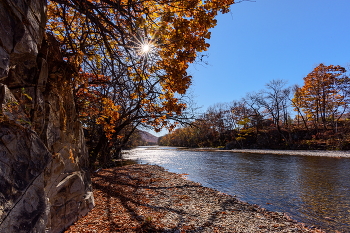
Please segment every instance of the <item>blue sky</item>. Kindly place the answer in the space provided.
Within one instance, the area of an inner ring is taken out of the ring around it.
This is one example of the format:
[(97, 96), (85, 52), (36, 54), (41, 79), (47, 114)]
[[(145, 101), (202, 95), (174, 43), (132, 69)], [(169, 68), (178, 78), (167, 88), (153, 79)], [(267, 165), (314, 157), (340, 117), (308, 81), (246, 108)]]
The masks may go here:
[[(205, 59), (209, 65), (193, 64), (187, 72), (193, 76), (193, 84), (191, 90), (194, 96), (194, 100), (203, 112), (210, 106), (216, 103), (229, 102), (240, 99), (248, 93), (264, 89), (266, 83), (274, 79), (282, 79), (287, 80), (289, 85), (299, 84), (303, 86), (303, 78), (320, 63), (346, 66), (350, 65), (350, 0), (258, 0), (254, 1), (246, 1), (233, 5), (230, 13), (217, 16), (217, 26), (211, 30), (211, 39), (207, 41), (211, 46), (206, 53), (209, 57)], [(166, 133), (165, 131), (156, 136)]]

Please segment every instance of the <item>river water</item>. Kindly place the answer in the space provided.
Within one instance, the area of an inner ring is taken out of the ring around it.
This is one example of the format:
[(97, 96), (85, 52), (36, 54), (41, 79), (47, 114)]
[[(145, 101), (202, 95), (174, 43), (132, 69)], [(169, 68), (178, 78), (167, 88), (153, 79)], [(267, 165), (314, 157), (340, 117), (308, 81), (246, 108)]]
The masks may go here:
[(123, 152), (123, 158), (137, 160), (138, 163), (146, 163), (159, 165), (171, 172), (188, 174), (188, 179), (199, 183), (203, 185), (231, 195), (235, 195), (238, 199), (253, 204), (257, 204), (269, 210), (288, 213), (292, 218), (308, 225), (318, 226), (330, 232), (338, 231), (343, 232), (350, 232), (350, 158), (338, 158), (307, 156), (239, 153), (227, 152), (192, 151), (166, 147), (140, 147), (132, 150)]

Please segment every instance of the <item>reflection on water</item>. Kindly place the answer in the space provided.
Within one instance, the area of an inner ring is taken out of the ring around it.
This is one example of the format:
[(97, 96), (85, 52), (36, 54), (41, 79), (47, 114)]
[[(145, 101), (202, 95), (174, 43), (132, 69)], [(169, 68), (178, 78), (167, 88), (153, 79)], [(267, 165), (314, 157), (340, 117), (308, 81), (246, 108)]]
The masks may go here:
[(257, 204), (269, 210), (287, 212), (295, 219), (310, 225), (319, 226), (329, 231), (350, 232), (350, 158), (338, 158), (282, 155), (269, 155), (222, 152), (200, 152), (180, 150), (173, 148), (162, 149), (155, 147), (144, 147), (124, 152), (124, 158), (136, 160), (140, 163), (147, 163), (160, 165), (172, 172), (189, 174), (188, 178), (204, 185), (232, 195), (236, 195), (239, 199), (253, 204)]

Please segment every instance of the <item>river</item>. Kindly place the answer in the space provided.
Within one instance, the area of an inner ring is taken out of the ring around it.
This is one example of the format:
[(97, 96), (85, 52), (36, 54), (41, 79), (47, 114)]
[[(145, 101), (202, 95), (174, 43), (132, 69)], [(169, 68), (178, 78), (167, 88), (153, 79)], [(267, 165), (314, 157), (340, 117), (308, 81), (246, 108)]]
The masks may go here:
[(171, 172), (188, 174), (188, 179), (199, 183), (203, 185), (234, 196), (243, 201), (258, 205), (271, 211), (286, 212), (293, 218), (310, 226), (317, 226), (330, 232), (338, 231), (343, 232), (350, 232), (350, 158), (339, 158), (306, 156), (263, 154), (200, 151), (193, 151), (167, 147), (139, 147), (132, 150), (123, 152), (123, 158), (135, 160), (139, 163), (146, 163), (159, 165)]

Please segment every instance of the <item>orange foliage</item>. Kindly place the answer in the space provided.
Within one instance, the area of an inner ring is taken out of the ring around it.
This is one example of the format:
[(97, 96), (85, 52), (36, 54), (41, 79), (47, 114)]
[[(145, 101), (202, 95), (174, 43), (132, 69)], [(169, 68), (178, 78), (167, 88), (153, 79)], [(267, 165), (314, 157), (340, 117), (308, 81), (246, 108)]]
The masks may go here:
[(85, 125), (97, 124), (101, 126), (108, 138), (117, 137), (121, 129), (128, 125), (136, 126), (140, 124), (151, 126), (156, 130), (166, 127), (170, 129), (175, 128), (174, 123), (187, 107), (182, 97), (191, 84), (191, 76), (186, 73), (189, 64), (195, 61), (198, 53), (207, 50), (209, 45), (205, 40), (210, 38), (209, 29), (216, 25), (215, 17), (219, 12), (227, 13), (234, 0), (187, 0), (162, 0), (158, 1), (148, 0), (143, 1), (127, 0), (49, 0), (47, 31), (53, 35), (60, 42), (66, 62), (73, 64), (80, 72), (77, 78), (73, 80), (83, 120)]
[(335, 121), (339, 119), (349, 104), (348, 91), (350, 84), (350, 79), (343, 74), (347, 71), (343, 67), (334, 65), (327, 66), (320, 64), (310, 73), (304, 78), (304, 86), (296, 90), (293, 101), (294, 108), (302, 109), (305, 114), (307, 119), (313, 121), (314, 124), (323, 123)]
[[(170, 1), (109, 1), (103, 0), (97, 1), (53, 0), (48, 3), (48, 13), (49, 19), (47, 28), (66, 49), (68, 61), (80, 64), (83, 58), (86, 63), (94, 66), (95, 79), (103, 76), (97, 76), (103, 72), (101, 66), (105, 58), (111, 58), (117, 54), (119, 65), (127, 68), (127, 75), (134, 78), (134, 81), (148, 80), (155, 75), (159, 78), (159, 84), (165, 94), (158, 97), (166, 99), (162, 103), (161, 110), (179, 114), (186, 106), (182, 103), (178, 103), (173, 93), (184, 94), (191, 83), (191, 77), (187, 73), (188, 64), (194, 62), (198, 53), (206, 50), (210, 45), (204, 40), (211, 38), (208, 30), (216, 25), (215, 17), (219, 11), (227, 14), (229, 6), (235, 2), (231, 0), (220, 1), (216, 0), (201, 1), (197, 0), (183, 1), (178, 0)], [(146, 62), (136, 59), (132, 44), (142, 41), (146, 38), (153, 43), (156, 51), (152, 62)], [(138, 96), (142, 96), (142, 89), (138, 89), (128, 97), (134, 99)], [(153, 101), (144, 101), (148, 110), (160, 110), (155, 106), (151, 106)], [(92, 74), (85, 73), (85, 78), (89, 78)], [(83, 68), (85, 72), (89, 72), (87, 66)]]

